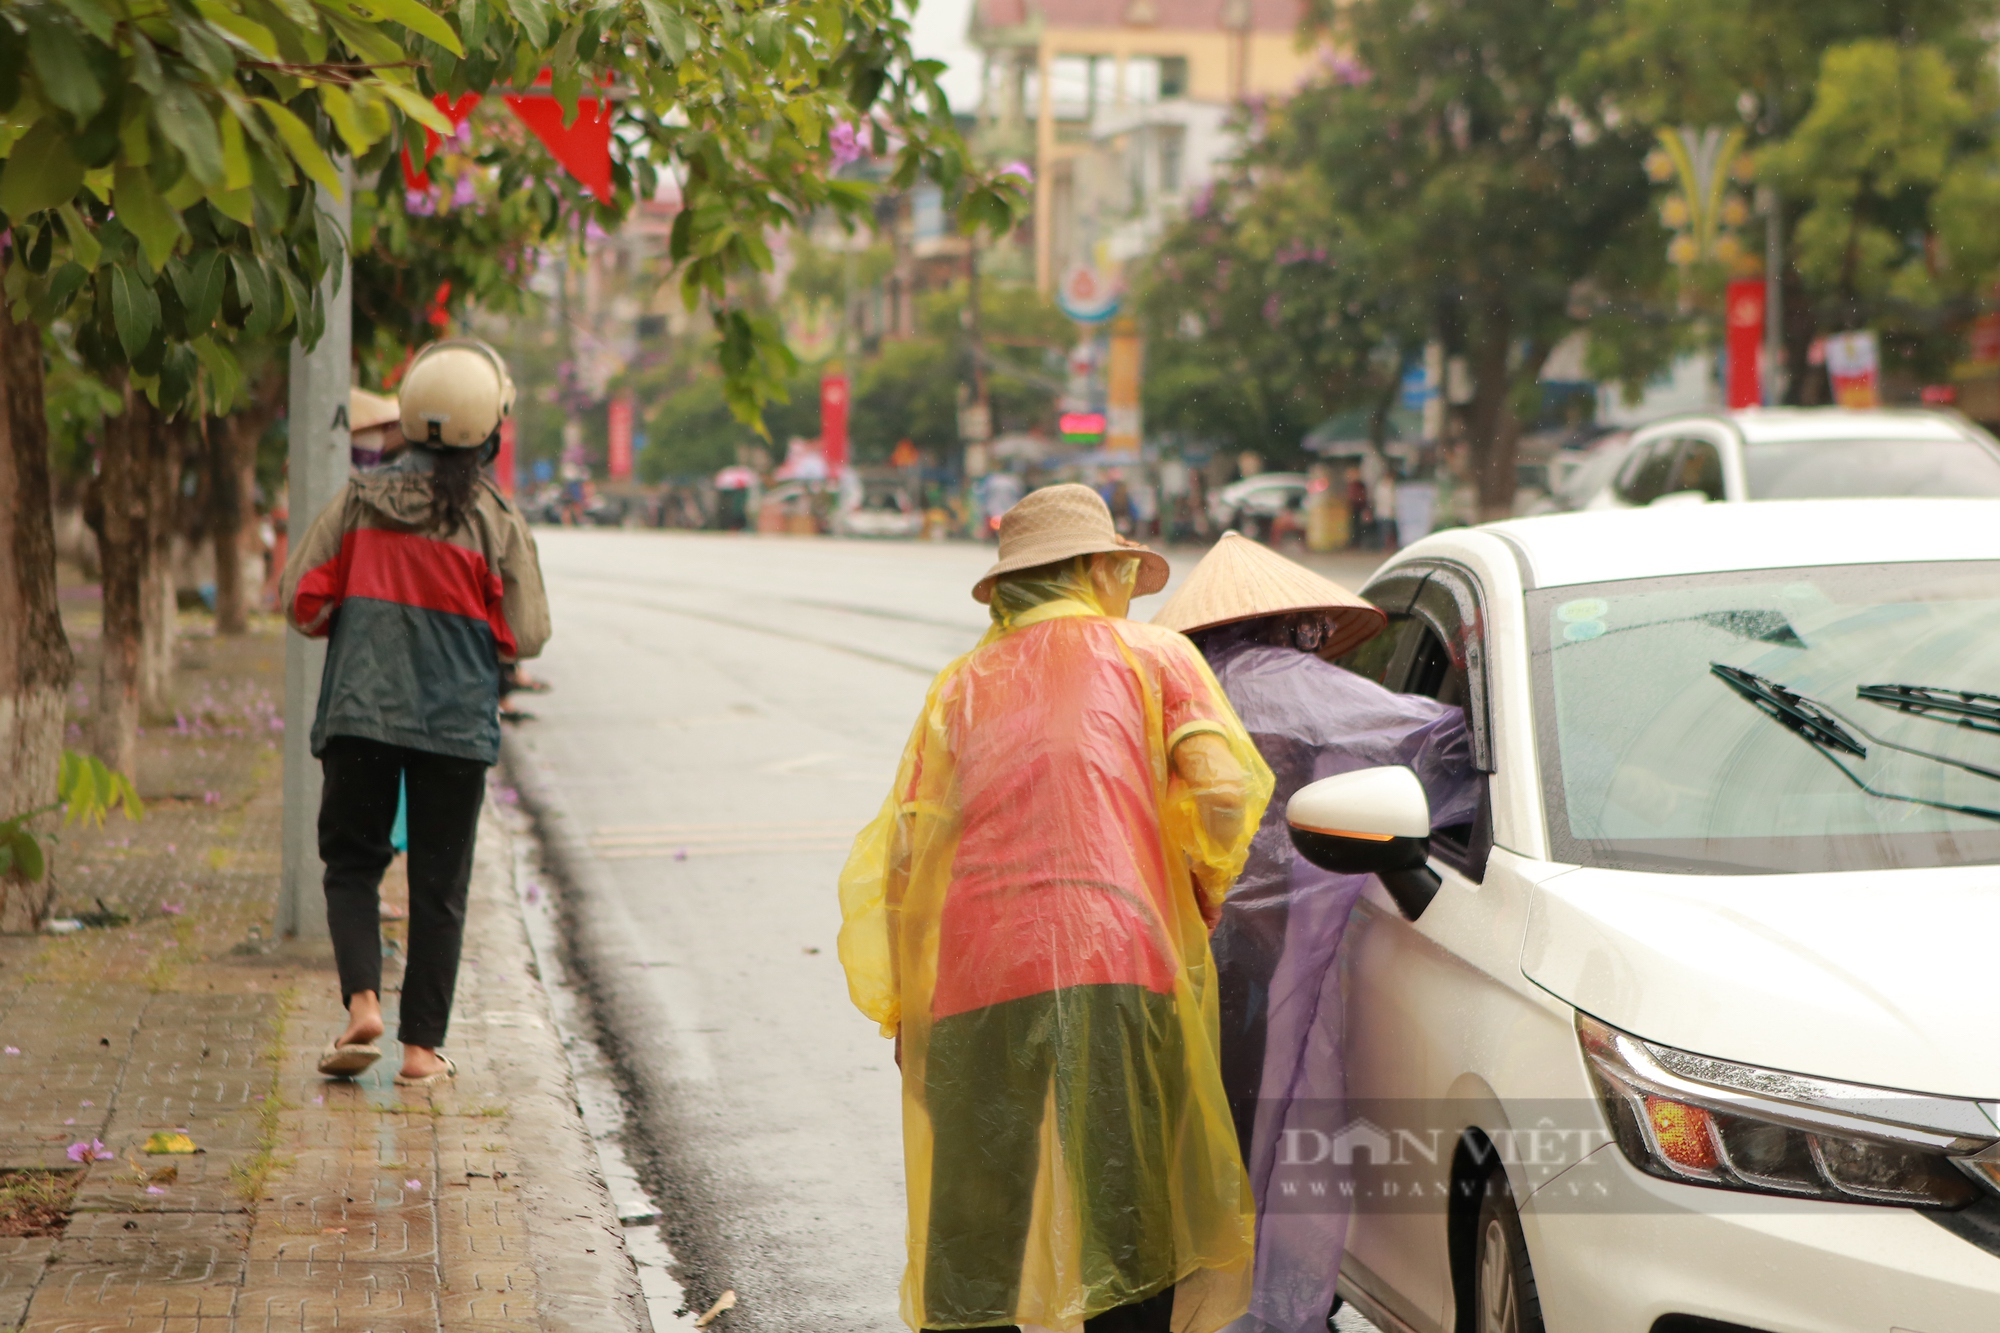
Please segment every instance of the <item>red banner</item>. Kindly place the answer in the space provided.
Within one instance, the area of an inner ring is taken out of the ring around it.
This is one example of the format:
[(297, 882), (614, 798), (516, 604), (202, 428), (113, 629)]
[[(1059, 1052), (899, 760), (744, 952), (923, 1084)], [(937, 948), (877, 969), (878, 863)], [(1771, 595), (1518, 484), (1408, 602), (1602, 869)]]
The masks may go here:
[(1762, 279), (1730, 281), (1726, 296), (1726, 404), (1732, 409), (1760, 406), (1762, 402), (1762, 377), (1760, 373), (1760, 360), (1765, 324), (1765, 287)]
[(611, 104), (592, 98), (579, 98), (575, 123), (565, 127), (561, 105), (550, 95), (506, 95), (505, 100), (517, 117), (534, 133), (560, 165), (601, 202), (609, 203), (613, 195), (610, 155)]
[(849, 381), (845, 375), (834, 374), (823, 377), (821, 387), (821, 430), (822, 452), (829, 475), (838, 476), (847, 466), (848, 448)]
[(607, 462), (609, 479), (613, 481), (627, 481), (631, 478), (633, 466), (633, 399), (631, 393), (622, 393), (610, 400), (608, 416), (608, 443)]

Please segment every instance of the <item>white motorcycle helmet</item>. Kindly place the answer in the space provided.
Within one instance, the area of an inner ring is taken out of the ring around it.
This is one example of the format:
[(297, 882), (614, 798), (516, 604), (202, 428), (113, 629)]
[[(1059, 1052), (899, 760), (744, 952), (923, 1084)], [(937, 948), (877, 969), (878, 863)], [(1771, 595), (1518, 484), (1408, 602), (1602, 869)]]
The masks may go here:
[(477, 448), (487, 443), (513, 408), (516, 390), (503, 358), (488, 344), (476, 338), (458, 338), (429, 343), (417, 353), (405, 375), (399, 394), (402, 434), (410, 444), (452, 448)]

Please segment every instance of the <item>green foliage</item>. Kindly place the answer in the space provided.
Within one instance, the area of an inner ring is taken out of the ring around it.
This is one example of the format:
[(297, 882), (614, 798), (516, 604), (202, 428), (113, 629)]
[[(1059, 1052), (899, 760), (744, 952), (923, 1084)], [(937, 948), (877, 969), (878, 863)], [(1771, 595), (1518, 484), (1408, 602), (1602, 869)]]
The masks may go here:
[[(8, 264), (6, 296), (24, 319), (71, 321), (86, 365), (130, 369), (151, 397), (179, 409), (203, 393), (213, 409), (242, 387), (230, 346), (292, 332), (310, 345), (323, 325), (319, 280), (344, 241), (318, 207), (313, 186), (337, 191), (336, 157), (351, 157), (358, 179), (393, 178), (397, 149), (423, 151), (419, 126), (450, 131), (429, 97), (530, 87), (544, 67), (568, 118), (588, 86), (616, 85), (612, 200), (590, 201), (526, 135), (505, 143), (488, 228), (398, 227), (395, 190), (362, 221), (385, 253), (386, 291), (454, 278), (454, 300), (488, 299), (521, 279), (508, 258), (584, 215), (609, 224), (671, 175), (684, 202), (670, 241), (689, 304), (709, 303), (730, 409), (746, 423), (783, 390), (794, 366), (775, 322), (736, 300), (732, 277), (771, 268), (765, 236), (821, 210), (863, 219), (872, 188), (832, 173), (833, 133), (866, 136), (900, 188), (925, 175), (954, 193), (964, 225), (1008, 229), (1027, 209), (1020, 179), (974, 173), (936, 81), (941, 65), (914, 59), (894, 0), (616, 0), (550, 6), (545, 0), (460, 0), (445, 14), (412, 0), (207, 0), (147, 9), (133, 0), (21, 0), (0, 10), (0, 205), (24, 262)], [(371, 350), (394, 324), (377, 301), (367, 331)]]
[(28, 826), (36, 817), (59, 808), (64, 810), (63, 824), (90, 823), (101, 827), (110, 810), (121, 808), (128, 819), (137, 820), (143, 816), (143, 806), (129, 778), (106, 767), (99, 759), (66, 749), (63, 753), (58, 781), (58, 801), (0, 822), (0, 875), (14, 874), (31, 881), (40, 880), (46, 869), (44, 849)]
[(1147, 336), (1146, 419), (1232, 451), (1252, 450), (1283, 464), (1299, 462), (1301, 438), (1326, 418), (1347, 409), (1385, 410), (1405, 359), (1423, 344), (1422, 293), (1407, 286), (1372, 253), (1376, 240), (1367, 227), (1344, 215), (1316, 170), (1254, 177), (1247, 174), (1220, 184), (1196, 212), (1176, 226), (1144, 273), (1137, 304)]
[(1762, 173), (1790, 198), (1805, 203), (1793, 234), (1794, 263), (1806, 280), (1848, 306), (1891, 299), (1914, 305), (1933, 304), (1939, 296), (1932, 259), (1919, 239), (1930, 232), (1929, 205), (1934, 194), (1952, 177), (1978, 170), (1957, 151), (1979, 108), (1938, 48), (1873, 38), (1830, 49), (1824, 55), (1810, 111), (1786, 139), (1764, 151)]
[(325, 322), (318, 283), (344, 241), (318, 206), (313, 186), (339, 191), (334, 155), (386, 158), (404, 119), (447, 125), (422, 94), (405, 43), (460, 47), (448, 24), (412, 0), (385, 0), (375, 12), (341, 0), (215, 0), (181, 6), (146, 6), (131, 0), (29, 0), (0, 9), (0, 45), (25, 46), (26, 57), (0, 79), (0, 207), (21, 261), (7, 265), (5, 297), (23, 320), (71, 325), (77, 354), (91, 369), (129, 368), (136, 383), (168, 411), (226, 408), (242, 386), (231, 344), (292, 332), (310, 345)]

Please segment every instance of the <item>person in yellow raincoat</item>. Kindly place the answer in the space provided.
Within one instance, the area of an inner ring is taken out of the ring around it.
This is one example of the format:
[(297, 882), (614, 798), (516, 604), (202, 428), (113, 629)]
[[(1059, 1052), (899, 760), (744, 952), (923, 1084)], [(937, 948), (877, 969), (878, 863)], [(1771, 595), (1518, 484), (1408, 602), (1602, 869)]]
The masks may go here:
[(841, 879), (840, 955), (856, 1005), (899, 1042), (910, 1224), (902, 1317), (919, 1330), (1033, 1326), (1090, 1333), (1212, 1333), (1244, 1312), (1249, 1292), (1254, 1208), (1218, 1070), (1215, 976), (1207, 938), (1268, 801), (1273, 779), (1199, 654), (1182, 635), (1125, 619), (1130, 599), (1165, 585), (1165, 560), (1115, 535), (1108, 509), (1091, 489), (1068, 484), (1034, 492), (1010, 510), (1000, 526), (1000, 559), (974, 590), (993, 610), (991, 631), (933, 682), (883, 811), (858, 837)]

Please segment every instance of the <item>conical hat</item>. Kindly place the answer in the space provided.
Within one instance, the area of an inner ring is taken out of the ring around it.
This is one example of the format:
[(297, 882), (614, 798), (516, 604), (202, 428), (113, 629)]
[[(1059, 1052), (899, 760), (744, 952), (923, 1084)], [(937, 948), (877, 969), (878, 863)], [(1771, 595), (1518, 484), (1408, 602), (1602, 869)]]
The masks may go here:
[(1184, 633), (1249, 619), (1306, 611), (1330, 611), (1337, 627), (1328, 652), (1341, 654), (1381, 632), (1387, 626), (1384, 612), (1334, 582), (1233, 531), (1225, 533), (1153, 619), (1152, 623)]

